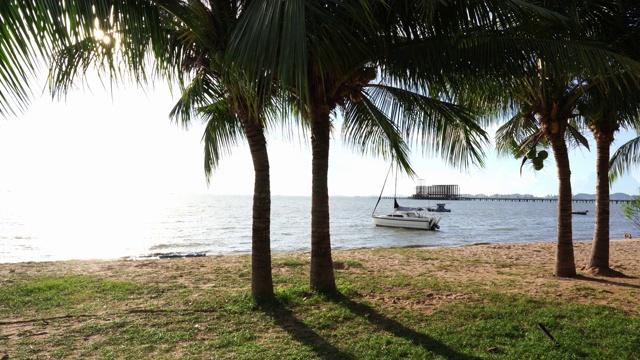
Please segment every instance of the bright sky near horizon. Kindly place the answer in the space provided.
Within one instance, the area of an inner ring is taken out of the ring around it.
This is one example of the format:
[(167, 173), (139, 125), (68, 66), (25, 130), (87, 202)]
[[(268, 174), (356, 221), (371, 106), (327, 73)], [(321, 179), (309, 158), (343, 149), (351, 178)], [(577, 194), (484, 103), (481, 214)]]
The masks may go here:
[[(145, 92), (132, 86), (115, 90), (113, 96), (98, 83), (90, 89), (80, 89), (70, 92), (66, 100), (54, 100), (46, 93), (35, 99), (23, 114), (0, 119), (0, 191), (102, 193), (198, 193), (248, 195), (253, 194), (253, 168), (248, 147), (243, 142), (224, 158), (208, 186), (204, 177), (202, 134), (205, 127), (197, 120), (187, 131), (170, 121), (168, 115), (177, 98), (163, 84)], [(462, 194), (528, 194), (544, 196), (557, 194), (557, 179), (554, 162), (546, 163), (543, 171), (537, 172), (526, 166), (521, 177), (519, 171), (520, 159), (496, 158), (493, 148), (488, 148), (485, 169), (473, 167), (466, 172), (453, 168), (437, 158), (426, 158), (417, 151), (412, 155), (414, 169), (426, 185), (443, 184), (458, 184)], [(336, 131), (331, 146), (329, 176), (329, 195), (360, 196), (376, 196), (380, 194), (389, 165), (384, 159), (358, 155), (339, 140), (340, 133)], [(272, 195), (311, 196), (311, 150), (302, 140), (284, 141), (277, 135), (269, 137)], [(595, 193), (595, 144), (591, 143), (591, 151), (580, 149), (571, 151), (572, 181), (573, 193)], [(640, 187), (640, 169), (614, 183), (611, 191), (637, 195)], [(419, 180), (400, 176), (396, 191), (398, 195), (412, 195)], [(636, 133), (619, 133), (612, 151), (633, 137)], [(383, 195), (393, 195), (394, 185), (390, 178)]]

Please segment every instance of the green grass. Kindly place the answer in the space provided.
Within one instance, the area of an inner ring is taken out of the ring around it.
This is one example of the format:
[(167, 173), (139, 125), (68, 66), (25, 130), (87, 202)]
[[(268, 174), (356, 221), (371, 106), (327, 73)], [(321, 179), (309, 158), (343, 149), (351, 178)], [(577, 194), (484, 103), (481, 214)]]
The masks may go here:
[(32, 311), (39, 312), (68, 310), (66, 311), (89, 311), (113, 301), (124, 301), (133, 293), (137, 291), (143, 291), (142, 287), (138, 284), (122, 281), (103, 280), (96, 277), (81, 275), (60, 276), (50, 275), (48, 276), (40, 276), (20, 282), (16, 285), (5, 287), (0, 295), (0, 313), (4, 316)]
[[(640, 359), (640, 316), (613, 306), (564, 302), (557, 299), (514, 294), (500, 290), (500, 283), (483, 286), (475, 282), (460, 283), (433, 276), (409, 276), (398, 273), (377, 273), (368, 271), (368, 266), (357, 261), (343, 260), (345, 270), (336, 270), (336, 278), (341, 295), (329, 297), (310, 292), (308, 285), (308, 262), (286, 259), (273, 261), (287, 271), (274, 275), (277, 302), (258, 306), (248, 294), (250, 280), (245, 269), (221, 269), (200, 273), (191, 269), (164, 275), (175, 280), (184, 279), (185, 273), (196, 278), (195, 282), (141, 281), (134, 276), (122, 275), (118, 278), (51, 272), (47, 275), (32, 277), (14, 275), (4, 281), (0, 295), (0, 358), (17, 359), (51, 358), (56, 359), (502, 359)], [(588, 299), (599, 293), (593, 287), (577, 285), (570, 289), (573, 293)], [(542, 324), (556, 340), (557, 345), (545, 335), (538, 324)], [(425, 300), (453, 295), (436, 305)]]

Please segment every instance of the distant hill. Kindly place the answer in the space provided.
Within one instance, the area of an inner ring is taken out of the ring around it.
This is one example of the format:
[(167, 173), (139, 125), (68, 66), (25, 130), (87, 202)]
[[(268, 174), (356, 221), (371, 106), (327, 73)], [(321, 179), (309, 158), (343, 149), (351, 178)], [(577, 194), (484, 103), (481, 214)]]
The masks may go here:
[(630, 200), (635, 198), (637, 196), (633, 195), (629, 195), (625, 193), (613, 193), (615, 194), (610, 194), (610, 198), (614, 200)]
[[(595, 199), (595, 194), (591, 194), (579, 193), (573, 196), (574, 199), (587, 200), (591, 200)], [(612, 197), (611, 194), (610, 197)]]
[[(625, 193), (612, 193), (614, 194), (610, 194), (610, 199), (613, 200), (630, 200), (634, 198), (634, 197)], [(573, 196), (574, 199), (587, 200), (592, 200), (596, 198), (595, 194), (590, 194), (580, 193)]]

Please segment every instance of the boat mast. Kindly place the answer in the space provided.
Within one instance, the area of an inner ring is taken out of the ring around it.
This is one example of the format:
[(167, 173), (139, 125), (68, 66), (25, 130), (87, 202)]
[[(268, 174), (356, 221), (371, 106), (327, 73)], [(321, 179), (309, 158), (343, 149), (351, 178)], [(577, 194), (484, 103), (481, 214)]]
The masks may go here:
[[(381, 199), (389, 174), (391, 171), (393, 164), (394, 163), (392, 163), (385, 178), (385, 180), (378, 199), (372, 213), (372, 217), (373, 216), (378, 205)], [(395, 193), (394, 195), (394, 200), (395, 198)]]
[(395, 176), (394, 193), (394, 201), (396, 200), (397, 196), (397, 180), (398, 170), (396, 166), (395, 172)]

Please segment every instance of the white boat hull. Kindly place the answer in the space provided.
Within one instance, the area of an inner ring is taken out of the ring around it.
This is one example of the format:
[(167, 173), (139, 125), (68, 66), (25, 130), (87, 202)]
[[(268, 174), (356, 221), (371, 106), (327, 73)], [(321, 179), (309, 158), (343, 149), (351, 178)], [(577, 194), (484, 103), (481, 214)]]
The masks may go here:
[(403, 217), (392, 214), (387, 215), (373, 215), (372, 220), (376, 226), (405, 228), (427, 230), (436, 230), (440, 227), (438, 224), (439, 220), (432, 217)]

